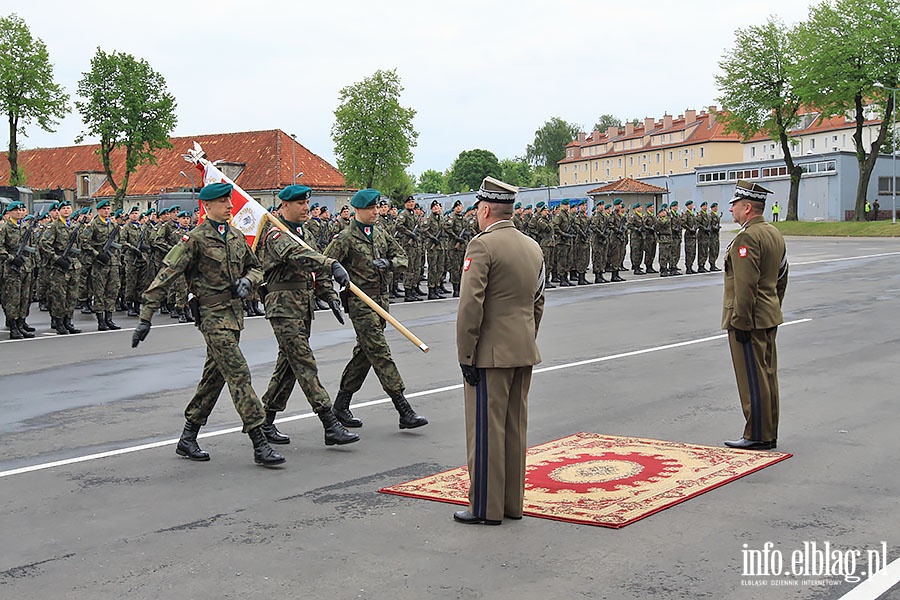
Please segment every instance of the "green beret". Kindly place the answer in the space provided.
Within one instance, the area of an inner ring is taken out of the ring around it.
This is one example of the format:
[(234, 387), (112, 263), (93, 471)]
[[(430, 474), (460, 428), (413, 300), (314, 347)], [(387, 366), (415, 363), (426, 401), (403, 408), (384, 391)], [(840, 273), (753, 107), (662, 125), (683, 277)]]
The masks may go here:
[(60, 209), (66, 206), (72, 206), (71, 202), (67, 200), (64, 200), (57, 203), (57, 208)]
[(48, 212), (53, 210), (57, 210), (59, 209), (59, 205), (58, 202), (53, 202), (55, 203), (51, 203), (49, 207), (47, 209)]
[(110, 201), (108, 200), (101, 200), (96, 204), (96, 208), (99, 209), (104, 208), (110, 206)]
[(669, 208), (667, 207), (669, 206), (665, 203), (664, 203), (660, 205), (659, 209), (662, 210)]
[(129, 210), (129, 214), (131, 213), (135, 213), (140, 212), (139, 206), (135, 205)]
[(176, 204), (170, 207), (169, 208), (169, 212), (176, 213), (180, 211), (181, 209), (180, 205)]
[(205, 201), (213, 200), (230, 195), (233, 189), (233, 185), (228, 183), (212, 183), (205, 186), (200, 190), (199, 199)]
[(22, 222), (26, 222), (32, 220), (33, 216), (34, 215), (28, 214), (22, 220)]
[(649, 202), (646, 204), (646, 208), (650, 208), (654, 207), (654, 202)]
[(148, 209), (146, 212), (148, 215), (157, 213), (156, 209), (151, 207), (152, 208), (148, 208)]
[(710, 205), (710, 208), (713, 208), (718, 207), (718, 203), (716, 202), (715, 202)]
[(39, 215), (39, 220), (42, 220), (49, 217), (49, 212), (47, 211), (43, 212)]
[(642, 207), (641, 203), (634, 203), (631, 208), (633, 209), (637, 209)]
[(517, 209), (522, 208), (522, 203), (520, 202), (516, 202), (514, 206), (514, 209)]
[(169, 212), (169, 208), (162, 208), (157, 211), (157, 214), (160, 216), (167, 214)]
[(310, 205), (310, 210), (320, 207), (318, 203), (314, 203)]
[(186, 217), (190, 217), (191, 215), (192, 214), (187, 211), (182, 211), (177, 214), (178, 219), (179, 218)]
[(612, 205), (607, 203), (608, 204), (604, 204), (604, 209), (609, 209), (613, 206)]
[(9, 204), (8, 204), (6, 208), (6, 212), (10, 212), (17, 209), (24, 208), (25, 208), (25, 204), (23, 202), (19, 201), (14, 201)]
[(530, 204), (524, 207), (524, 210), (530, 210), (534, 207)]
[(535, 206), (536, 206), (537, 209), (542, 209), (546, 206), (545, 202), (541, 201), (538, 201)]
[(685, 201), (685, 206), (688, 206), (693, 205), (693, 200), (689, 200)]
[(671, 207), (675, 208), (674, 207), (678, 206), (678, 201), (676, 200), (672, 200), (670, 204), (670, 208)]
[[(350, 204), (355, 208), (367, 208), (375, 205), (382, 195), (378, 189), (368, 188), (356, 192), (351, 200)], [(348, 208), (346, 205), (341, 208), (341, 211)]]
[(119, 217), (123, 215), (123, 210), (121, 209), (116, 209), (114, 212), (114, 217)]
[(295, 184), (287, 187), (280, 191), (277, 197), (283, 201), (290, 201), (305, 200), (310, 198), (312, 194), (312, 189), (307, 186)]
[(702, 207), (704, 206), (708, 206), (708, 202), (704, 201), (703, 201), (700, 206)]
[(562, 207), (562, 205), (568, 206), (569, 204), (569, 200), (566, 198), (562, 198), (559, 203)]
[(614, 206), (618, 206), (623, 204), (623, 202), (621, 198), (617, 198), (614, 202)]

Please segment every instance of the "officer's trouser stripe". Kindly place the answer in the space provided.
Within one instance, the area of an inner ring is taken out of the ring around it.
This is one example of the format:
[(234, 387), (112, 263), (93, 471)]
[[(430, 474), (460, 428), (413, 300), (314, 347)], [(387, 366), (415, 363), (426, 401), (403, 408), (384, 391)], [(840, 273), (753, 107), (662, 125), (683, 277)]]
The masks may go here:
[(485, 369), (478, 369), (480, 380), (476, 387), (475, 436), (475, 451), (474, 466), (475, 470), (472, 480), (474, 486), (473, 505), (474, 515), (479, 518), (486, 519), (488, 467), (488, 395)]
[(761, 439), (762, 431), (761, 398), (758, 375), (752, 342), (752, 340), (742, 344), (747, 375), (750, 400), (751, 423), (751, 439), (754, 441), (769, 441)]

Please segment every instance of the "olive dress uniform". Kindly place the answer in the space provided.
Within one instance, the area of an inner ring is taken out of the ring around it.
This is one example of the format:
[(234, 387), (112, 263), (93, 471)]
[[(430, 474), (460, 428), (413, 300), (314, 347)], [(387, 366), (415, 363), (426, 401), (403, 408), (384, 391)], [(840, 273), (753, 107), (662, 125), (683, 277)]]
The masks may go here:
[[(516, 520), (523, 515), (526, 451), (527, 406), (533, 366), (541, 361), (536, 338), (544, 307), (544, 286), (545, 272), (542, 251), (536, 242), (517, 230), (510, 220), (501, 220), (490, 225), (469, 244), (466, 254), (457, 318), (457, 352), (466, 383), (464, 387), (468, 468), (470, 482), (468, 511), (457, 512), (453, 517), (459, 522), (498, 525), (505, 516)], [(477, 198), (486, 193), (492, 203), (502, 194), (487, 177)]]
[[(744, 223), (726, 251), (724, 274), (724, 295), (722, 328), (727, 330), (730, 349), (743, 412), (746, 421), (742, 439), (725, 444), (734, 447), (767, 449), (776, 447), (779, 418), (779, 398), (776, 341), (777, 326), (783, 322), (782, 304), (788, 281), (788, 266), (784, 239), (778, 230), (760, 215)], [(750, 182), (738, 181), (734, 201), (748, 198), (764, 202), (768, 190)]]

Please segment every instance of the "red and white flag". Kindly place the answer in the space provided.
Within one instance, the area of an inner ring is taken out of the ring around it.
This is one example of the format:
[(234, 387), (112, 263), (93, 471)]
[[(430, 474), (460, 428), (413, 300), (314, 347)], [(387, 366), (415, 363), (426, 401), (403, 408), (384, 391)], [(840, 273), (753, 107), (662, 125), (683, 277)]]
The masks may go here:
[[(185, 160), (194, 164), (202, 173), (204, 186), (213, 183), (227, 183), (233, 185), (232, 197), (233, 209), (231, 224), (243, 233), (249, 245), (255, 249), (256, 240), (265, 221), (267, 213), (266, 209), (223, 173), (211, 162), (207, 159), (199, 144), (194, 141), (194, 148), (187, 153), (182, 155)], [(205, 218), (205, 210), (201, 201), (198, 223), (202, 223)]]

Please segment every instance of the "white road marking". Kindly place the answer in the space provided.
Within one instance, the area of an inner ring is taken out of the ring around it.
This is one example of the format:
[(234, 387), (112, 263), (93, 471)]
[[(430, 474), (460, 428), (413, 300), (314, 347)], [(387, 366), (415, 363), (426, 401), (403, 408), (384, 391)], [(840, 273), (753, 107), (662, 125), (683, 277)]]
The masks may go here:
[[(0, 472), (0, 478), (2, 478), (84, 462), (117, 456), (177, 444), (178, 437), (160, 441), (45, 463), (18, 468)], [(532, 372), (536, 374), (624, 358), (703, 343), (726, 338), (727, 334), (722, 334), (617, 354), (537, 369)], [(406, 394), (406, 398), (414, 398), (462, 389), (463, 383)], [(207, 438), (241, 432), (243, 427), (233, 427), (199, 434), (198, 438)], [(390, 397), (352, 404), (354, 410), (391, 402)], [(276, 419), (275, 423), (283, 423), (315, 417), (315, 413), (305, 413)], [(808, 318), (783, 323), (782, 327), (812, 321)]]
[(860, 584), (843, 596), (838, 600), (875, 600), (898, 583), (900, 583), (900, 558), (895, 560)]

